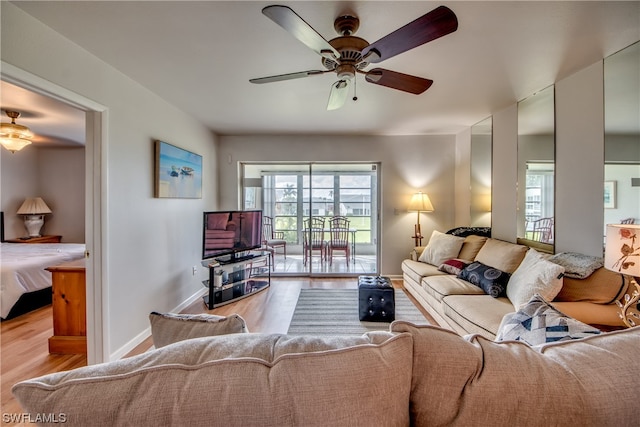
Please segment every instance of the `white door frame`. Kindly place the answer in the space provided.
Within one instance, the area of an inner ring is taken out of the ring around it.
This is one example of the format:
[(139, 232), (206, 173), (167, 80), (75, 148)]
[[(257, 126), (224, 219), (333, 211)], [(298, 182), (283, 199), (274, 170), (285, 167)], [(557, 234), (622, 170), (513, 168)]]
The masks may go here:
[(86, 291), (87, 317), (87, 352), (88, 364), (102, 363), (109, 360), (108, 325), (108, 300), (106, 296), (107, 272), (107, 223), (106, 219), (107, 201), (105, 196), (107, 192), (106, 173), (107, 168), (106, 149), (108, 138), (107, 132), (108, 112), (106, 107), (94, 101), (3, 61), (0, 65), (0, 78), (5, 81), (76, 107), (86, 112), (85, 179), (85, 241), (87, 250), (86, 267), (87, 286)]

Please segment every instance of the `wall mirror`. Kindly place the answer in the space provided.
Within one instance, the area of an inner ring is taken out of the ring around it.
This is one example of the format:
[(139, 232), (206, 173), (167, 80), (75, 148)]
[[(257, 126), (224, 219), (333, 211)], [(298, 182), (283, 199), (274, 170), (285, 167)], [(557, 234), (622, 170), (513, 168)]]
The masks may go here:
[(604, 224), (640, 223), (640, 41), (630, 46), (606, 58), (604, 62), (605, 155), (604, 176)]
[(517, 222), (517, 236), (519, 241), (542, 251), (553, 253), (554, 248), (554, 235), (555, 151), (555, 119), (554, 86), (549, 86), (518, 103), (518, 143)]
[(492, 117), (488, 117), (474, 125), (471, 128), (470, 169), (470, 190), (471, 194), (470, 215), (470, 226), (475, 227), (491, 227), (491, 192), (492, 188), (491, 184), (492, 174)]

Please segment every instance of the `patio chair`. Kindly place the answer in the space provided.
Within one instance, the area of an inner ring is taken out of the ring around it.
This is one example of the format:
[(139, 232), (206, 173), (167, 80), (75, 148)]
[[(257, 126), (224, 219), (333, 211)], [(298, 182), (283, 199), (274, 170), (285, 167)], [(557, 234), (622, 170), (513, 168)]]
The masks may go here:
[(274, 230), (274, 222), (272, 217), (268, 216), (263, 216), (263, 243), (268, 251), (273, 251), (272, 254), (276, 252), (276, 248), (281, 247), (283, 248), (284, 256), (286, 260), (286, 241), (284, 238), (284, 232)]
[(336, 216), (330, 219), (330, 225), (329, 230), (330, 236), (327, 247), (327, 251), (330, 265), (332, 265), (334, 251), (343, 252), (346, 257), (347, 265), (349, 265), (351, 243), (349, 241), (349, 233), (350, 235), (349, 225), (350, 221), (346, 217), (340, 216)]
[(554, 239), (554, 217), (549, 217), (547, 218), (541, 218), (533, 222), (533, 229), (532, 240), (538, 241), (544, 243), (553, 243)]
[(314, 251), (319, 251), (321, 262), (324, 261), (326, 254), (326, 243), (324, 239), (324, 230), (325, 218), (313, 217), (310, 219), (304, 219), (304, 228), (303, 232), (304, 238), (303, 245), (304, 261), (304, 265), (307, 266), (307, 260), (312, 257)]

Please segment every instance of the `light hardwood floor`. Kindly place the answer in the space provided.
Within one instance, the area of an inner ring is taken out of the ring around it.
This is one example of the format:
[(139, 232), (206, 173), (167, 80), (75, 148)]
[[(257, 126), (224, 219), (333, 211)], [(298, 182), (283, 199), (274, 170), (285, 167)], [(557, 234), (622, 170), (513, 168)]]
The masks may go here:
[[(53, 333), (51, 314), (51, 305), (4, 322), (0, 323), (0, 340), (1, 410), (2, 414), (15, 414), (24, 412), (11, 394), (12, 385), (22, 380), (60, 371), (68, 370), (87, 365), (86, 355), (52, 355), (48, 353), (48, 339)], [(300, 289), (307, 288), (357, 288), (357, 280), (353, 278), (328, 279), (310, 278), (273, 278), (271, 287), (252, 296), (210, 311), (206, 309), (201, 299), (188, 306), (182, 313), (210, 313), (224, 316), (236, 313), (244, 317), (251, 332), (274, 333), (286, 333), (296, 305)], [(126, 356), (131, 356), (142, 353), (151, 347), (153, 341), (149, 337)], [(422, 307), (421, 310), (430, 323), (438, 324)], [(402, 280), (393, 280), (393, 286), (402, 289)]]

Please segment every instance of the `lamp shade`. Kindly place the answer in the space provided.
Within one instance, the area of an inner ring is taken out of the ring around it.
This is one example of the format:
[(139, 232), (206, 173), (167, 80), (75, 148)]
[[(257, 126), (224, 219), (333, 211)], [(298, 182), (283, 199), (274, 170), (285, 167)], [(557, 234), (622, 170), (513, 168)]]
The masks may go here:
[(605, 255), (604, 264), (605, 268), (613, 271), (632, 276), (640, 276), (640, 225), (634, 224), (608, 224), (606, 232)]
[(408, 208), (408, 211), (413, 212), (430, 212), (434, 211), (433, 206), (427, 194), (419, 192), (413, 195)]
[(40, 196), (35, 198), (27, 198), (18, 210), (16, 214), (23, 215), (37, 215), (53, 213)]

